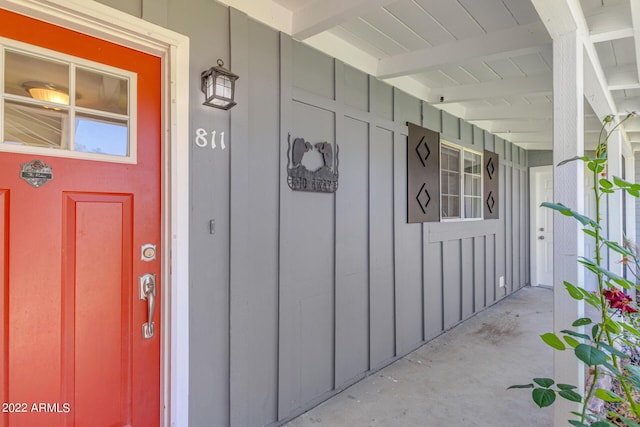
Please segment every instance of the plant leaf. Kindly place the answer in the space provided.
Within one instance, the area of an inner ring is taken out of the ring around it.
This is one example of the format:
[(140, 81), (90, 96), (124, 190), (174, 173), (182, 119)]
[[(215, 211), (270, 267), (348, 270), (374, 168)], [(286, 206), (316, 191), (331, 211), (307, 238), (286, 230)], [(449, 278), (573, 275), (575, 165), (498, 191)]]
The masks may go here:
[(604, 178), (601, 178), (599, 181), (600, 186), (605, 189), (609, 189), (613, 188), (613, 184), (608, 180)]
[(622, 375), (619, 370), (609, 363), (603, 363), (602, 366), (606, 367), (609, 372), (614, 376), (620, 377)]
[(547, 344), (552, 347), (558, 350), (562, 351), (566, 349), (566, 347), (562, 341), (554, 334), (552, 333), (546, 333), (542, 335), (541, 336), (542, 340)]
[(573, 322), (572, 325), (573, 327), (577, 327), (591, 324), (592, 322), (593, 321), (589, 318), (580, 318)]
[(609, 402), (621, 402), (624, 400), (619, 396), (611, 391), (600, 388), (597, 388), (595, 392), (595, 396), (604, 401)]
[(632, 327), (632, 326), (625, 322), (622, 322), (620, 325), (622, 328), (626, 330), (632, 334), (636, 336), (640, 336), (640, 331), (637, 329)]
[(570, 162), (574, 161), (581, 160), (586, 162), (591, 160), (589, 157), (585, 156), (574, 156), (574, 157), (564, 160), (558, 163), (557, 166), (561, 166)]
[(558, 389), (563, 390), (572, 390), (577, 388), (578, 387), (568, 384), (564, 384), (560, 383), (556, 385)]
[(534, 378), (533, 380), (534, 382), (542, 387), (547, 388), (551, 387), (555, 382), (553, 379), (547, 378)]
[(597, 336), (599, 332), (601, 327), (600, 324), (594, 324), (594, 325), (592, 328), (592, 337), (595, 341), (597, 338)]
[(568, 282), (564, 281), (563, 283), (571, 297), (577, 300), (581, 300), (584, 298), (583, 294), (580, 290), (580, 289)]
[(640, 377), (640, 367), (632, 364), (630, 364), (625, 367), (625, 368), (630, 371), (633, 375)]
[(613, 333), (616, 334), (620, 333), (620, 327), (618, 323), (610, 318), (604, 320), (604, 326), (608, 331)]
[(565, 216), (571, 216), (578, 220), (582, 225), (586, 226), (588, 225), (594, 228), (601, 228), (599, 224), (595, 221), (590, 218), (575, 211), (560, 203), (543, 202), (540, 206), (549, 208), (554, 210)]
[(580, 343), (580, 342), (570, 336), (566, 336), (568, 335), (564, 336), (564, 340), (566, 341), (569, 346), (575, 349)]
[(562, 330), (561, 332), (575, 337), (584, 339), (590, 342), (591, 338), (589, 335), (579, 333), (569, 330)]
[(578, 421), (573, 420), (569, 420), (569, 424), (570, 424), (576, 427), (589, 427), (589, 426), (585, 424)]
[(620, 417), (621, 420), (629, 427), (640, 427), (640, 424), (636, 422), (631, 420), (624, 417)]
[(617, 186), (621, 188), (629, 188), (633, 186), (633, 184), (616, 176), (613, 176), (613, 181), (615, 184)]
[(625, 359), (629, 357), (629, 356), (615, 348), (605, 343), (601, 342), (597, 344), (601, 347), (605, 349), (611, 353), (614, 354), (620, 358)]
[(633, 253), (627, 249), (622, 246), (617, 242), (606, 240), (605, 239), (604, 243), (608, 248), (620, 254), (631, 258), (635, 258)]
[(532, 397), (535, 403), (541, 408), (549, 406), (554, 403), (556, 398), (555, 391), (550, 389), (536, 388), (532, 392)]
[(570, 390), (562, 390), (558, 392), (559, 395), (567, 400), (580, 403), (582, 402), (582, 396), (574, 391)]
[(579, 344), (575, 349), (575, 356), (586, 364), (590, 366), (599, 365), (606, 363), (607, 359), (606, 354), (602, 351), (592, 346), (584, 344)]
[(518, 385), (513, 385), (507, 388), (507, 390), (512, 389), (524, 389), (533, 388), (535, 384), (531, 383), (530, 384)]

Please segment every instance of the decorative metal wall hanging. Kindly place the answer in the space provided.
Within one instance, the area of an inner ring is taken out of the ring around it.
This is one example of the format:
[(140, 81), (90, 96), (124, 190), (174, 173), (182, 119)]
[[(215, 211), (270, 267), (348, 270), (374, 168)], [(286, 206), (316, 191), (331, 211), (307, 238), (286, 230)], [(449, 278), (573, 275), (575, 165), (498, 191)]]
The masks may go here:
[(499, 154), (485, 150), (484, 155), (484, 219), (499, 219)]
[[(295, 138), (292, 145), (290, 133), (288, 139), (288, 148), (287, 155), (288, 159), (287, 168), (287, 181), (290, 188), (295, 191), (300, 191), (330, 193), (336, 192), (338, 187), (338, 166), (339, 162), (338, 157), (339, 149), (337, 145), (334, 158), (332, 144), (325, 142), (320, 142), (313, 145), (302, 138)], [(302, 164), (304, 154), (315, 149), (322, 155), (322, 165), (319, 169), (312, 171)]]
[(407, 223), (435, 222), (440, 220), (440, 161), (439, 150), (440, 140), (439, 133), (408, 122), (407, 154)]
[(38, 188), (53, 179), (52, 167), (49, 166), (40, 160), (32, 160), (32, 161), (21, 165), (20, 177), (34, 187)]

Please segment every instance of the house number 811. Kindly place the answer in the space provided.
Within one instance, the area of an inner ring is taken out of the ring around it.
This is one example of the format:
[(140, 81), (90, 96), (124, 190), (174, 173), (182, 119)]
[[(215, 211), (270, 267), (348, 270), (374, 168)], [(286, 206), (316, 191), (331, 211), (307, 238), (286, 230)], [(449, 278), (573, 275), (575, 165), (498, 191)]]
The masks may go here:
[[(198, 128), (196, 131), (195, 144), (199, 147), (203, 148), (210, 144), (208, 138), (207, 140), (208, 135), (207, 131), (202, 128)], [(211, 133), (210, 143), (212, 149), (218, 148), (215, 141), (217, 131), (213, 130)], [(225, 132), (223, 130), (220, 134), (220, 146), (223, 151), (226, 147), (224, 137)]]

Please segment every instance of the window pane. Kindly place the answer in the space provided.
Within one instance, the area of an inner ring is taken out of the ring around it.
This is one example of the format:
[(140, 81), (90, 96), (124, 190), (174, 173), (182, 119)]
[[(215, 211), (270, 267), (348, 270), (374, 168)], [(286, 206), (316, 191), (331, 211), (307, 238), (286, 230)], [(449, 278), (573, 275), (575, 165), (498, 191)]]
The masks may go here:
[(81, 68), (77, 68), (76, 73), (76, 105), (80, 107), (86, 108), (124, 115), (128, 115), (128, 83), (127, 79)]
[(481, 196), (481, 176), (465, 175), (464, 180), (464, 194), (472, 196)]
[(481, 164), (480, 159), (480, 155), (473, 153), (465, 151), (464, 156), (464, 173), (480, 174), (480, 166)]
[(75, 150), (80, 152), (97, 153), (121, 156), (127, 156), (129, 151), (128, 142), (128, 129), (127, 122), (122, 120), (108, 119), (85, 115), (76, 115), (76, 122)]
[(450, 211), (451, 213), (450, 204), (450, 197), (448, 196), (443, 196), (442, 199), (442, 217), (444, 218), (448, 218), (451, 216)]
[(455, 171), (459, 171), (460, 165), (459, 166), (460, 160), (460, 154), (459, 150), (446, 146), (442, 146), (441, 153), (442, 169)]
[(3, 144), (27, 145), (30, 146), (64, 149), (68, 147), (67, 129), (68, 115), (66, 110), (49, 108), (35, 105), (10, 101), (5, 101), (4, 118), (4, 127)]
[(5, 64), (4, 89), (5, 93), (66, 105), (68, 104), (69, 65), (52, 61), (35, 56), (15, 52), (10, 50), (5, 50)]
[(442, 218), (460, 218), (460, 198), (456, 196), (444, 196), (442, 199)]
[(458, 173), (454, 173), (452, 172), (450, 173), (449, 174), (449, 186), (450, 194), (455, 195), (460, 195), (460, 177)]
[(481, 216), (480, 207), (481, 209), (481, 199), (474, 197), (465, 197), (464, 204), (464, 218), (480, 218)]

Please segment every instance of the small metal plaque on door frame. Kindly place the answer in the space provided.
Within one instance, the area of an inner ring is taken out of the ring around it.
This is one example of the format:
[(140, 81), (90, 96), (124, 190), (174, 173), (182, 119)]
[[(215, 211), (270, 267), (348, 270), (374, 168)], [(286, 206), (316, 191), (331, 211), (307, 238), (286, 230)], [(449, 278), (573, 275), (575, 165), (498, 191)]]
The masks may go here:
[(52, 167), (49, 166), (40, 160), (32, 160), (32, 161), (21, 165), (20, 177), (34, 187), (38, 188), (53, 179)]

